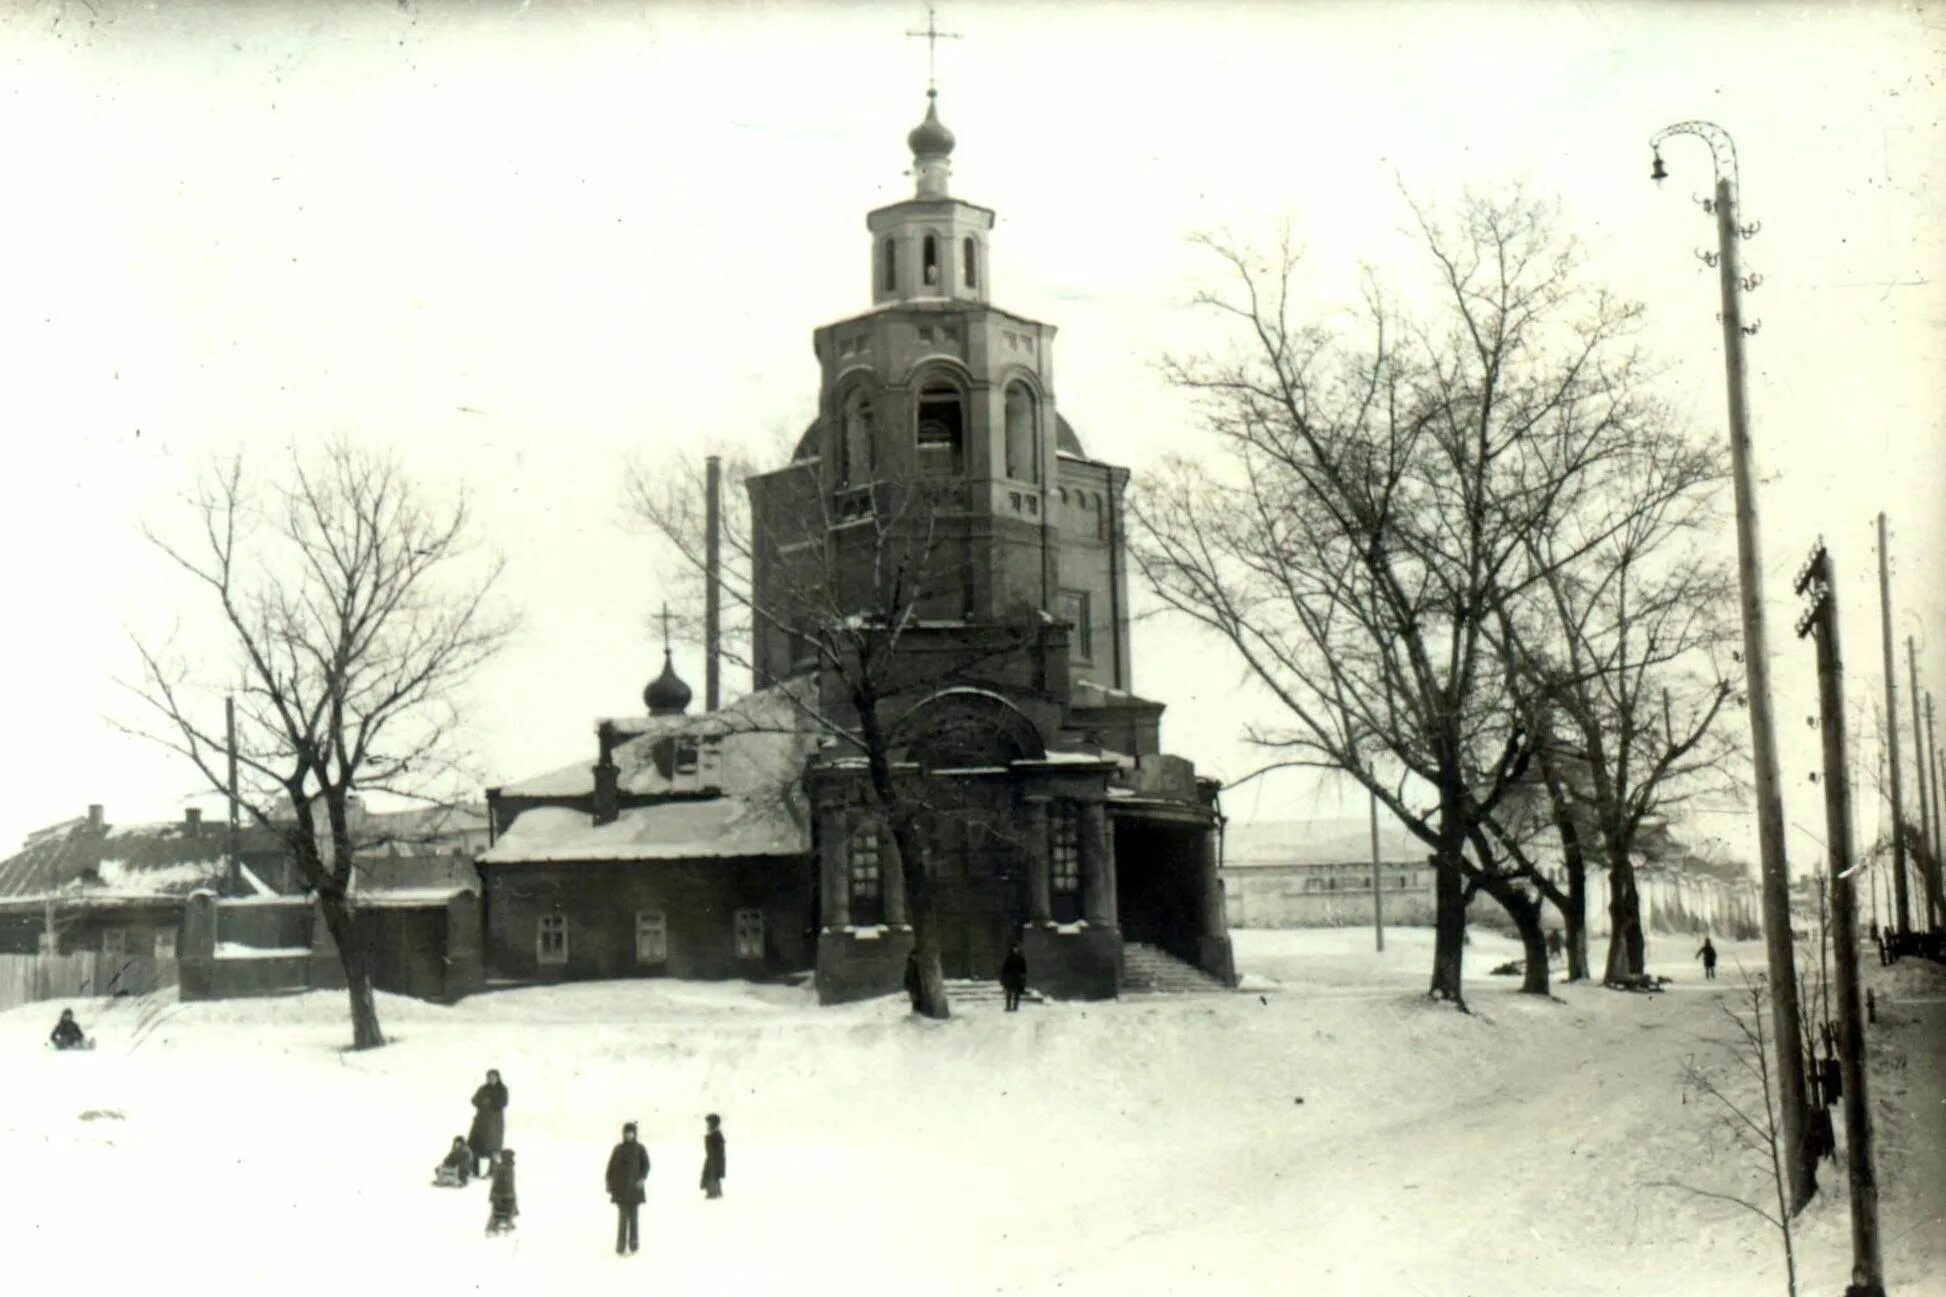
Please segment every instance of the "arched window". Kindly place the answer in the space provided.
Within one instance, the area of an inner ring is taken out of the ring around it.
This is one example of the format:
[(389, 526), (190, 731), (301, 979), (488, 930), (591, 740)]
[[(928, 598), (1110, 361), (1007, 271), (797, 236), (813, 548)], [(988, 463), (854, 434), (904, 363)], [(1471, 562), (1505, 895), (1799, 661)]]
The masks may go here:
[(897, 289), (896, 243), (892, 237), (888, 236), (882, 240), (880, 257), (879, 280), (880, 291), (890, 293)]
[(978, 287), (977, 248), (975, 240), (971, 237), (966, 237), (963, 241), (963, 263), (965, 288), (973, 289)]
[(1005, 460), (1006, 476), (1014, 480), (1035, 483), (1039, 482), (1039, 464), (1036, 403), (1032, 392), (1024, 383), (1016, 381), (1007, 386), (1004, 405), (1005, 429)]
[(923, 281), (927, 286), (936, 286), (939, 282), (939, 264), (937, 238), (930, 233), (924, 236), (922, 247)]
[(861, 485), (872, 480), (874, 463), (874, 411), (868, 394), (863, 387), (854, 387), (844, 400), (841, 434), (840, 481), (845, 486)]
[(932, 474), (957, 474), (963, 467), (965, 418), (964, 401), (960, 388), (948, 381), (935, 380), (926, 383), (921, 389), (916, 409), (915, 441), (920, 457), (920, 472)]

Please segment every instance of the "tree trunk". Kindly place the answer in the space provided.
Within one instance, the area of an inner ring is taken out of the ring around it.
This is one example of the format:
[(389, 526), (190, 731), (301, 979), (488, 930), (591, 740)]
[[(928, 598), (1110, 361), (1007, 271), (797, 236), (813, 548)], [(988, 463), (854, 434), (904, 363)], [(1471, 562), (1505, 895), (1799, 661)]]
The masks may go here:
[(338, 948), (340, 960), (347, 979), (347, 989), (354, 1033), (353, 1050), (377, 1049), (385, 1044), (377, 1014), (369, 953), (359, 938), (353, 914), (344, 896), (329, 888), (318, 890), (318, 903), (329, 931)]
[(914, 936), (913, 956), (919, 975), (919, 984), (913, 1005), (914, 1011), (928, 1018), (943, 1020), (950, 1017), (950, 1008), (944, 980), (933, 910), (931, 903), (924, 842), (909, 813), (895, 811), (891, 816), (893, 837), (898, 850), (900, 867), (906, 884), (908, 913)]
[(1483, 877), (1481, 885), (1502, 907), (1514, 921), (1524, 949), (1522, 993), (1550, 995), (1548, 958), (1542, 920), (1543, 908), (1540, 901), (1505, 879), (1496, 875)]
[(1604, 979), (1613, 983), (1641, 977), (1645, 972), (1645, 951), (1639, 900), (1633, 865), (1624, 853), (1611, 853), (1609, 864), (1609, 911), (1611, 922), (1611, 934)]
[(1569, 866), (1568, 879), (1570, 903), (1565, 915), (1566, 931), (1567, 980), (1571, 983), (1589, 978), (1586, 920), (1587, 891), (1585, 861), (1578, 859)]
[(1466, 903), (1460, 864), (1456, 852), (1439, 856), (1435, 864), (1435, 945), (1433, 973), (1428, 993), (1431, 998), (1446, 1000), (1464, 1008), (1462, 982)]

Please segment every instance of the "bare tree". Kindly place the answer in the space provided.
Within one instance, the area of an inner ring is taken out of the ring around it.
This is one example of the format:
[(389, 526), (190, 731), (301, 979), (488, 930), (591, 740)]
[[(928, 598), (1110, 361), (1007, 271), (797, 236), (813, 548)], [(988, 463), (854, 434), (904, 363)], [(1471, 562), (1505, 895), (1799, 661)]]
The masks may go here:
[[(1724, 612), (1735, 605), (1732, 572), (1703, 548), (1724, 474), (1721, 454), (1649, 406), (1640, 420), (1614, 437), (1603, 491), (1578, 496), (1577, 506), (1524, 538), (1531, 570), (1538, 577), (1520, 601), (1496, 608), (1497, 637), (1516, 676), (1515, 692), (1527, 691), (1549, 719), (1539, 761), (1571, 881), (1585, 869), (1585, 852), (1597, 849), (1607, 873), (1611, 930), (1604, 980), (1619, 984), (1644, 976), (1644, 938), (1633, 860), (1644, 827), (1692, 796), (1724, 785), (1728, 743), (1714, 726), (1732, 695), (1724, 659), (1734, 656), (1735, 628)], [(1570, 903), (1570, 938), (1583, 931), (1585, 900)]]
[[(831, 490), (815, 459), (795, 459), (784, 469), (760, 475), (736, 457), (723, 457), (723, 476), (734, 483), (757, 477), (763, 502), (727, 501), (721, 517), (719, 587), (728, 612), (725, 656), (751, 666), (760, 682), (808, 673), (816, 687), (785, 692), (800, 723), (830, 739), (837, 759), (862, 762), (869, 798), (894, 847), (919, 978), (914, 1010), (936, 1019), (949, 1016), (937, 920), (929, 883), (932, 837), (945, 819), (997, 829), (978, 807), (960, 805), (924, 780), (925, 757), (902, 724), (915, 697), (942, 687), (981, 682), (1036, 649), (1054, 628), (1030, 609), (956, 637), (951, 651), (912, 651), (930, 624), (962, 619), (970, 575), (957, 519), (965, 484), (952, 476), (880, 472), (869, 482)], [(629, 514), (675, 559), (677, 588), (700, 602), (707, 571), (704, 458), (635, 465), (625, 488)]]
[(382, 1046), (369, 955), (358, 938), (350, 904), (359, 852), (358, 798), (369, 793), (434, 803), (457, 785), (458, 692), (507, 639), (513, 624), (488, 603), (501, 565), (471, 552), (468, 505), (430, 503), (390, 454), (367, 452), (340, 438), (317, 448), (292, 446), (280, 471), (266, 480), (250, 476), (240, 454), (211, 468), (185, 500), (187, 525), (174, 532), (144, 527), (145, 537), (197, 586), (226, 652), (199, 655), (197, 673), (175, 647), (136, 637), (142, 677), (128, 684), (153, 721), (127, 727), (186, 757), (215, 791), (227, 791), (226, 746), (219, 694), (233, 689), (237, 697), (237, 751), (242, 809), (254, 822), (280, 835), (316, 901), (345, 968), (356, 1049)]
[[(1743, 1190), (1715, 1190), (1680, 1181), (1659, 1180), (1647, 1182), (1653, 1186), (1678, 1189), (1701, 1198), (1733, 1204), (1760, 1217), (1778, 1231), (1785, 1262), (1788, 1295), (1797, 1297), (1795, 1247), (1786, 1182), (1780, 1111), (1771, 1072), (1763, 978), (1746, 975), (1740, 988), (1717, 1003), (1734, 1030), (1729, 1038), (1716, 1042), (1734, 1065), (1728, 1072), (1697, 1061), (1693, 1055), (1685, 1059), (1683, 1069), (1684, 1103), (1692, 1092), (1703, 1096), (1717, 1108), (1721, 1119), (1718, 1130), (1733, 1149), (1755, 1157), (1769, 1176), (1771, 1193), (1765, 1195)], [(1740, 1071), (1744, 1084), (1734, 1079)], [(1755, 1096), (1747, 1092), (1754, 1084)]]
[[(1433, 311), (1420, 320), (1393, 305), (1369, 277), (1353, 334), (1292, 318), (1304, 306), (1288, 241), (1270, 267), (1234, 248), (1210, 243), (1232, 274), (1233, 294), (1200, 299), (1235, 326), (1242, 343), (1235, 357), (1169, 361), (1170, 378), (1199, 401), (1210, 445), (1192, 461), (1175, 460), (1137, 503), (1136, 562), (1163, 601), (1224, 638), (1278, 702), (1278, 723), (1255, 726), (1250, 735), (1290, 764), (1342, 771), (1373, 792), (1428, 848), (1436, 873), (1436, 948), (1430, 994), (1459, 1002), (1466, 901), (1478, 889), (1508, 907), (1529, 950), (1527, 991), (1547, 989), (1532, 866), (1488, 839), (1494, 811), (1523, 775), (1541, 734), (1492, 639), (1493, 618), (1544, 577), (1530, 538), (1603, 487), (1611, 459), (1646, 413), (1640, 391), (1647, 372), (1629, 342), (1639, 311), (1588, 282), (1580, 253), (1550, 208), (1519, 193), (1505, 200), (1465, 199), (1449, 224), (1413, 208), (1432, 273)], [(1580, 563), (1603, 538), (1593, 534), (1552, 554), (1552, 564)]]

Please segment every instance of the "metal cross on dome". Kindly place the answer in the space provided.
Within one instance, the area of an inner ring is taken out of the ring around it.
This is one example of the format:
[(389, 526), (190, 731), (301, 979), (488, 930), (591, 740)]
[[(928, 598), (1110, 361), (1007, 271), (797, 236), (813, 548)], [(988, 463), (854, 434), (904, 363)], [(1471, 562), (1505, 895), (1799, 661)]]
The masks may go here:
[(914, 38), (923, 37), (928, 40), (928, 94), (936, 92), (936, 43), (938, 39), (958, 39), (963, 38), (961, 34), (941, 31), (937, 28), (935, 6), (928, 4), (928, 27), (923, 31), (909, 31), (905, 33), (907, 37)]
[(665, 650), (669, 649), (671, 644), (670, 615), (666, 602), (662, 606), (660, 615), (663, 626), (665, 645)]

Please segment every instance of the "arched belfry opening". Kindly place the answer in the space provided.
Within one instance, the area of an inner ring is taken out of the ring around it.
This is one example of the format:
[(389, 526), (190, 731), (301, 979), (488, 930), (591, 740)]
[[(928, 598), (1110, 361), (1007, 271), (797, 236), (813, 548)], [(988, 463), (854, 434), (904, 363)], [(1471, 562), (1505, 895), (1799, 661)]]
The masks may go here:
[(928, 287), (936, 287), (940, 285), (939, 239), (932, 233), (927, 233), (922, 239), (922, 269), (923, 283)]
[(889, 235), (881, 240), (879, 260), (878, 280), (880, 293), (890, 293), (897, 291), (897, 251), (895, 239)]
[(1037, 484), (1040, 480), (1040, 448), (1038, 403), (1031, 389), (1023, 382), (1017, 380), (1007, 385), (1004, 402), (1005, 456), (1006, 476), (1012, 480)]
[(979, 288), (978, 248), (976, 240), (970, 236), (963, 238), (963, 254), (962, 258), (964, 286), (969, 289)]
[(960, 474), (965, 468), (965, 433), (966, 423), (965, 396), (959, 385), (947, 379), (936, 377), (926, 380), (921, 386), (916, 406), (915, 440), (921, 472), (930, 475)]
[(876, 463), (876, 417), (871, 395), (862, 383), (848, 390), (843, 400), (839, 445), (839, 474), (841, 486), (857, 486), (873, 481)]

